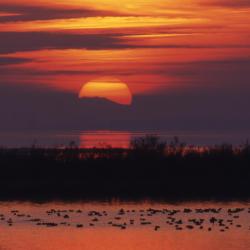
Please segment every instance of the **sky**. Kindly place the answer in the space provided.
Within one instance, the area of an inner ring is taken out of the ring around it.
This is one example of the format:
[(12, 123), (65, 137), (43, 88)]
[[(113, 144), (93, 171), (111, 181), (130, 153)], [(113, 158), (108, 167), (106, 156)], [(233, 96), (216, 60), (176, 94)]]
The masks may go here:
[[(123, 130), (164, 129), (200, 131), (204, 130), (219, 131), (250, 131), (250, 28), (250, 0), (126, 0), (68, 0), (0, 0), (0, 131), (13, 130), (75, 130), (106, 129)], [(132, 105), (122, 105), (99, 98), (79, 99), (79, 94), (84, 84), (108, 77), (114, 78), (127, 85), (133, 97)]]

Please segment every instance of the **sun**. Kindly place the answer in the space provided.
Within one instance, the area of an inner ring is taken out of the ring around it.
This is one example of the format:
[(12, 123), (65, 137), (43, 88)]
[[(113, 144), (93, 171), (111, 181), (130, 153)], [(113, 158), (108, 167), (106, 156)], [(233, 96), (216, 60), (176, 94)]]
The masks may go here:
[(79, 93), (79, 98), (104, 98), (110, 101), (123, 105), (131, 105), (132, 103), (132, 94), (128, 87), (126, 83), (124, 83), (118, 79), (113, 77), (101, 77), (103, 78), (98, 78), (94, 80), (90, 81), (83, 85)]

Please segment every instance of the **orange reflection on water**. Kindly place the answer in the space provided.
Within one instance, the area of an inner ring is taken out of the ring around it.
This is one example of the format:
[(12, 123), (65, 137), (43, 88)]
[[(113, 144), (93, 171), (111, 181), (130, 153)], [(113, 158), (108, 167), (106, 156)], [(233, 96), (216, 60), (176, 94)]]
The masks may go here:
[(235, 249), (239, 250), (248, 249), (250, 248), (243, 248), (250, 243), (247, 239), (247, 234), (240, 234), (235, 232), (224, 234), (219, 233), (197, 232), (193, 233), (189, 232), (174, 232), (168, 231), (156, 232), (144, 229), (139, 229), (123, 231), (119, 231), (114, 229), (106, 229), (102, 228), (85, 230), (73, 229), (33, 229), (29, 228), (15, 229), (8, 229), (0, 230), (1, 234), (0, 238), (3, 249), (10, 250), (26, 250), (32, 247), (31, 249), (42, 250), (106, 250), (180, 250), (202, 250), (230, 250)]
[(131, 136), (132, 138), (131, 132), (127, 132), (103, 131), (95, 131), (91, 132), (87, 132), (81, 133), (80, 138), (80, 147), (85, 148), (92, 148), (94, 147), (99, 148), (103, 148), (111, 146), (111, 147), (116, 148), (127, 148), (130, 146)]
[[(158, 231), (153, 230), (152, 226), (147, 227), (136, 224), (129, 227), (125, 230), (109, 227), (104, 224), (100, 224), (93, 227), (88, 227), (86, 223), (87, 217), (81, 217), (81, 223), (85, 223), (83, 228), (77, 228), (74, 226), (72, 214), (68, 220), (72, 226), (61, 226), (50, 228), (46, 228), (39, 226), (30, 224), (27, 219), (19, 218), (20, 222), (16, 222), (17, 218), (14, 218), (15, 222), (12, 227), (7, 226), (5, 221), (1, 221), (0, 226), (0, 249), (11, 250), (25, 250), (29, 249), (40, 250), (102, 250), (198, 250), (202, 249), (205, 250), (245, 250), (250, 248), (250, 242), (248, 226), (249, 216), (247, 212), (241, 215), (239, 222), (244, 225), (239, 230), (234, 226), (225, 232), (220, 232), (214, 225), (212, 231), (207, 231), (205, 226), (203, 230), (198, 229), (190, 230), (177, 231), (173, 228), (169, 227), (162, 228)], [(183, 209), (187, 207), (193, 208), (219, 208), (223, 205), (224, 209), (235, 207), (244, 207), (246, 210), (249, 204), (228, 204), (205, 203), (197, 204), (193, 203), (180, 205), (154, 204), (119, 204), (111, 205), (99, 203), (95, 204), (75, 204), (59, 203), (41, 204), (14, 203), (6, 204), (0, 204), (1, 212), (5, 214), (12, 209), (17, 209), (23, 213), (28, 213), (39, 218), (43, 216), (48, 216), (45, 212), (51, 208), (58, 209), (74, 209), (76, 212), (80, 207), (86, 214), (89, 211), (107, 211), (109, 215), (114, 211), (118, 211), (121, 207), (125, 209), (135, 209), (138, 211), (151, 207), (159, 209), (163, 208), (176, 209)], [(200, 218), (209, 219), (214, 214), (195, 214)], [(223, 213), (215, 216), (222, 218), (226, 221), (229, 217), (223, 217)], [(166, 215), (162, 215), (161, 219), (163, 223), (166, 219)], [(181, 218), (185, 220), (186, 214), (180, 213)], [(56, 216), (58, 221), (64, 218)], [(138, 212), (137, 221), (141, 217)], [(125, 216), (128, 221), (131, 218)]]

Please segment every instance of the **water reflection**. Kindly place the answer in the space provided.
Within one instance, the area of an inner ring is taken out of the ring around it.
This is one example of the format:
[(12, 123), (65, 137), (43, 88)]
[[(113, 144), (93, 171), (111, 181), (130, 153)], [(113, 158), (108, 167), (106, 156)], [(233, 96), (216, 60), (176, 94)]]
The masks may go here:
[[(177, 205), (163, 204), (151, 204), (147, 203), (141, 204), (104, 204), (76, 203), (72, 204), (52, 203), (39, 205), (27, 203), (2, 203), (0, 206), (1, 213), (0, 228), (0, 249), (12, 250), (23, 249), (35, 249), (40, 250), (57, 249), (66, 250), (91, 249), (148, 250), (162, 250), (168, 249), (175, 250), (179, 249), (194, 250), (203, 249), (228, 250), (233, 249), (241, 250), (249, 249), (250, 245), (249, 229), (250, 223), (250, 213), (249, 204), (230, 203), (232, 204), (194, 203)], [(126, 223), (125, 229), (112, 225)], [(53, 223), (57, 226), (46, 225), (41, 222)], [(182, 230), (177, 230), (175, 226), (182, 227)], [(147, 221), (152, 224), (142, 224)], [(11, 227), (9, 224), (10, 218), (12, 222)], [(160, 228), (156, 230), (156, 225)]]
[(130, 142), (133, 136), (140, 135), (134, 133), (132, 136), (132, 133), (128, 131), (121, 132), (111, 131), (90, 131), (88, 132), (81, 132), (80, 137), (80, 147), (85, 148), (94, 148), (92, 147), (102, 148), (106, 147), (111, 146), (114, 148), (127, 148), (130, 146)]
[(174, 131), (156, 130), (134, 131), (97, 130), (91, 131), (43, 131), (7, 132), (0, 132), (0, 146), (11, 147), (28, 147), (33, 146), (52, 147), (67, 146), (73, 141), (79, 146), (88, 148), (93, 147), (99, 147), (108, 146), (126, 148), (130, 145), (130, 140), (135, 137), (140, 137), (149, 134), (159, 135), (163, 140), (171, 141), (175, 135), (177, 136), (183, 141), (189, 144), (198, 145), (209, 145), (220, 144), (224, 142), (228, 142), (237, 145), (244, 143), (249, 136), (250, 132), (248, 131), (235, 132), (231, 131), (226, 132), (206, 131), (198, 131), (194, 132), (190, 131)]

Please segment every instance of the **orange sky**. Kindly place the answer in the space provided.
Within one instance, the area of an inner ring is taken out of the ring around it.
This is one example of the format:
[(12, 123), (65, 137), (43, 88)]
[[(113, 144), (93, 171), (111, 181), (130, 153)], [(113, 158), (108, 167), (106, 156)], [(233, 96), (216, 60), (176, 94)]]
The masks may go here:
[[(34, 1), (26, 0), (0, 0), (0, 47), (0, 61), (2, 57), (1, 81), (9, 83), (22, 84), (43, 87), (72, 92), (77, 94), (83, 84), (97, 78), (109, 76), (117, 78), (128, 85), (134, 95), (158, 93), (172, 88), (195, 87), (195, 83), (188, 74), (178, 73), (190, 64), (240, 60), (250, 59), (250, 32), (249, 28), (250, 18), (250, 5), (243, 0), (236, 1), (214, 0), (210, 1), (202, 0), (179, 0), (175, 1), (165, 0), (140, 0), (136, 1), (128, 0), (87, 0), (83, 1), (77, 0), (68, 1), (64, 0), (38, 0)], [(213, 84), (222, 84), (219, 80)]]

